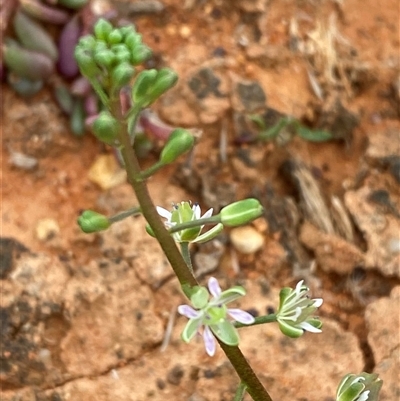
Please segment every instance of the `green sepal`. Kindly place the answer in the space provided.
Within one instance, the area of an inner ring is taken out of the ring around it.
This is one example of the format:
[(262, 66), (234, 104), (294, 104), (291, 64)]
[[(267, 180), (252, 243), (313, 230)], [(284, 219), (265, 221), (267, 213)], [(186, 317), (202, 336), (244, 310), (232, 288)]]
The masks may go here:
[(118, 121), (107, 111), (102, 111), (96, 119), (93, 124), (92, 128), (93, 132), (97, 139), (101, 141), (110, 145), (115, 145), (115, 140), (116, 142), (119, 126)]
[(237, 331), (233, 324), (227, 320), (223, 320), (223, 321), (215, 325), (210, 325), (210, 330), (214, 333), (216, 337), (224, 343), (231, 346), (237, 346), (239, 343), (239, 336)]
[(293, 292), (293, 290), (289, 287), (285, 287), (281, 289), (279, 295), (280, 302), (279, 303), (279, 310), (281, 310), (285, 302), (288, 298)]
[(193, 293), (190, 298), (190, 300), (192, 304), (195, 309), (201, 309), (205, 307), (207, 305), (209, 297), (209, 293), (205, 287), (197, 287), (197, 290), (193, 292)]
[(226, 304), (235, 300), (245, 295), (246, 293), (245, 289), (243, 287), (239, 286), (235, 286), (231, 288), (222, 292), (219, 297), (218, 299), (218, 303), (221, 303)]
[(231, 204), (223, 208), (220, 213), (220, 217), (222, 225), (231, 226), (237, 226), (245, 224), (250, 222), (262, 215), (263, 209), (260, 203), (257, 199), (252, 198), (248, 198)]
[(169, 137), (167, 142), (161, 152), (160, 157), (160, 161), (164, 164), (168, 164), (174, 161), (181, 155), (187, 152), (193, 147), (194, 143), (194, 138), (192, 134), (188, 131), (182, 128), (178, 128), (173, 130)]
[(199, 235), (201, 231), (201, 228), (199, 227), (193, 227), (195, 228), (191, 228), (185, 229), (179, 232), (180, 236), (180, 242), (191, 242), (196, 239)]
[(319, 319), (315, 317), (311, 318), (309, 318), (305, 321), (314, 327), (318, 329), (321, 329), (323, 325), (322, 321)]
[(304, 331), (303, 329), (294, 327), (290, 325), (285, 322), (278, 319), (278, 322), (279, 328), (283, 334), (291, 338), (298, 338), (303, 335)]
[(85, 210), (77, 220), (78, 224), (83, 232), (88, 233), (92, 233), (101, 231), (109, 228), (111, 224), (106, 216), (91, 210)]
[(189, 319), (181, 335), (182, 340), (187, 343), (195, 336), (201, 323), (201, 319), (197, 319)]
[(157, 70), (153, 69), (148, 69), (150, 70), (145, 70), (140, 72), (137, 76), (133, 85), (132, 90), (132, 100), (135, 105), (141, 105), (141, 107), (145, 107), (149, 104), (147, 95), (149, 90), (154, 83), (157, 75)]
[(108, 41), (108, 37), (111, 32), (113, 31), (113, 27), (111, 23), (106, 20), (102, 18), (100, 18), (96, 23), (94, 26), (94, 33), (97, 39), (105, 41)]
[(352, 382), (345, 390), (344, 388), (336, 401), (356, 401), (365, 388), (365, 384), (361, 382)]
[(222, 223), (218, 223), (218, 224), (206, 232), (198, 236), (195, 240), (194, 240), (190, 242), (197, 243), (203, 243), (211, 240), (217, 236), (223, 229), (224, 228)]

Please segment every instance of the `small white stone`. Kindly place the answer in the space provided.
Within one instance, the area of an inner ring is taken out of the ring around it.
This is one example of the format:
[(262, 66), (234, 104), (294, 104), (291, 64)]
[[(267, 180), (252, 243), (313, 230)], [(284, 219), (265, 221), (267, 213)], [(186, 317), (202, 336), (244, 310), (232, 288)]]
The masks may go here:
[(58, 235), (60, 231), (60, 228), (58, 224), (54, 219), (49, 218), (45, 218), (38, 221), (36, 227), (36, 234), (37, 238), (41, 241), (47, 241)]
[(232, 229), (230, 233), (230, 239), (232, 244), (237, 251), (246, 254), (251, 254), (256, 252), (261, 249), (264, 243), (264, 237), (257, 230), (250, 226), (244, 226)]

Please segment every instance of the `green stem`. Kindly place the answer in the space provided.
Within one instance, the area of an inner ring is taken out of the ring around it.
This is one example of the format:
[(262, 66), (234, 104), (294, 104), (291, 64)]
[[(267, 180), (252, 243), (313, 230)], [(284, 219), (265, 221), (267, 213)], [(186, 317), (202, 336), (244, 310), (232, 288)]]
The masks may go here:
[(196, 220), (186, 222), (178, 224), (169, 229), (169, 233), (173, 233), (178, 232), (185, 229), (190, 228), (198, 227), (204, 225), (213, 224), (217, 224), (221, 221), (219, 215), (216, 215), (208, 218), (203, 218)]
[[(143, 215), (147, 221), (159, 243), (174, 271), (186, 296), (190, 297), (190, 291), (192, 287), (198, 285), (197, 281), (189, 269), (172, 236), (166, 229), (158, 214), (150, 196), (146, 183), (141, 177), (141, 171), (137, 157), (131, 145), (127, 124), (120, 112), (119, 101), (116, 99), (110, 102), (111, 108), (111, 112), (116, 119), (120, 121), (120, 126), (118, 134), (118, 139), (121, 145), (121, 152), (125, 163), (128, 179), (133, 188), (140, 206)], [(269, 395), (250, 366), (238, 347), (229, 346), (219, 341), (220, 346), (224, 351), (242, 381), (246, 386), (248, 392), (255, 401), (272, 401)]]
[(108, 218), (111, 223), (114, 223), (122, 220), (128, 217), (136, 215), (141, 214), (141, 208), (139, 207), (135, 207), (119, 213)]
[(194, 274), (193, 269), (190, 252), (189, 247), (189, 242), (182, 242), (180, 243), (182, 255), (191, 273)]
[(249, 327), (262, 324), (276, 322), (277, 320), (276, 314), (270, 314), (268, 315), (262, 316), (255, 318), (255, 322), (251, 324), (243, 324), (239, 322), (235, 322), (233, 323), (236, 328)]
[(246, 390), (246, 385), (242, 382), (240, 382), (240, 383), (234, 397), (233, 401), (242, 401)]

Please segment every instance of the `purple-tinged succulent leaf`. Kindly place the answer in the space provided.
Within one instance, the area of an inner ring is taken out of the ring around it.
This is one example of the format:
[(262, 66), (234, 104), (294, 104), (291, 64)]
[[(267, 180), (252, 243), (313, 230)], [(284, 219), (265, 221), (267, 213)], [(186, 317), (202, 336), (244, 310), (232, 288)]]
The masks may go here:
[(2, 47), (4, 62), (10, 71), (12, 71), (23, 78), (29, 79), (33, 81), (40, 80), (46, 80), (52, 73), (54, 69), (54, 64), (50, 58), (43, 54), (28, 50), (18, 45), (18, 43), (14, 41), (6, 40), (6, 44)]
[(88, 3), (89, 0), (58, 0), (58, 4), (60, 4), (68, 8), (73, 9), (79, 9), (81, 8)]
[(23, 78), (9, 71), (7, 78), (8, 83), (13, 89), (18, 94), (23, 97), (27, 97), (32, 96), (39, 92), (43, 87), (43, 81), (34, 81)]
[(82, 28), (78, 15), (76, 15), (65, 25), (60, 35), (58, 43), (59, 55), (59, 59), (57, 65), (58, 70), (64, 77), (68, 78), (72, 78), (78, 75), (79, 71), (79, 68), (74, 55), (75, 48), (79, 40), (81, 34)]
[(47, 56), (55, 62), (58, 57), (58, 51), (53, 39), (45, 29), (39, 24), (19, 9), (15, 15), (13, 21), (14, 29), (19, 40), (24, 48), (41, 53)]
[(59, 85), (54, 88), (54, 95), (57, 102), (62, 111), (68, 115), (72, 114), (73, 104), (74, 100), (72, 95), (68, 89), (65, 85)]
[(156, 113), (153, 112), (149, 109), (145, 109), (141, 112), (139, 120), (141, 124), (145, 130), (147, 134), (158, 139), (165, 140), (167, 139), (175, 128), (165, 123), (158, 117)]
[(85, 77), (81, 76), (80, 76), (73, 81), (70, 87), (71, 94), (72, 94), (79, 97), (84, 97), (88, 95), (91, 92), (92, 88), (89, 81)]
[(22, 10), (31, 16), (45, 22), (49, 22), (53, 24), (61, 25), (66, 23), (70, 17), (69, 13), (63, 10), (54, 7), (48, 6), (39, 1), (35, 0), (19, 0), (20, 5)]

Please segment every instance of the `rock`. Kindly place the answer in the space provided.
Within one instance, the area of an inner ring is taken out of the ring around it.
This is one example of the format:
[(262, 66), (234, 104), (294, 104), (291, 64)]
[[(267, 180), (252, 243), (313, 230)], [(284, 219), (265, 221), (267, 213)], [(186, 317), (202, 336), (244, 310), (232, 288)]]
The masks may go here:
[(330, 272), (334, 272), (340, 274), (350, 274), (356, 266), (364, 265), (364, 255), (356, 246), (333, 234), (327, 234), (318, 229), (309, 222), (305, 222), (301, 227), (299, 236), (301, 242), (315, 253), (316, 260), (323, 271)]
[(0, 238), (0, 279), (6, 279), (9, 274), (12, 270), (15, 263), (15, 259), (19, 258), (22, 253), (29, 251), (25, 246), (16, 240), (12, 238)]
[(231, 98), (232, 106), (235, 111), (243, 113), (256, 113), (262, 111), (266, 108), (267, 97), (261, 85), (256, 81), (246, 80), (241, 78), (235, 74), (231, 74), (232, 84), (232, 89)]
[(372, 134), (368, 136), (369, 144), (366, 153), (366, 157), (371, 161), (381, 161), (390, 158), (394, 156), (399, 156), (397, 148), (393, 145), (399, 142), (400, 138), (400, 131), (396, 129), (392, 129), (383, 131)]
[(397, 262), (400, 251), (397, 242), (399, 238), (400, 226), (400, 221), (398, 217), (389, 212), (390, 210), (372, 199), (371, 196), (374, 192), (370, 187), (366, 186), (356, 191), (347, 191), (344, 198), (345, 204), (352, 216), (355, 222), (363, 234), (364, 238), (367, 243), (367, 250), (365, 256), (366, 267), (379, 269), (384, 276), (396, 276), (400, 277), (400, 267)]
[(400, 323), (399, 309), (400, 297), (400, 286), (396, 286), (392, 291), (389, 297), (382, 298), (368, 305), (365, 312), (365, 317), (368, 330), (368, 341), (374, 355), (375, 365), (374, 373), (378, 373), (383, 382), (383, 386), (380, 394), (381, 400), (395, 400), (400, 393), (399, 373), (400, 343), (399, 331)]
[(40, 241), (45, 242), (51, 240), (57, 236), (60, 232), (60, 228), (56, 220), (49, 218), (45, 218), (38, 221), (35, 228), (36, 234), (36, 236)]
[(88, 175), (89, 180), (97, 184), (101, 189), (106, 190), (119, 185), (126, 182), (126, 171), (120, 167), (113, 154), (99, 155), (92, 165), (89, 170)]
[(264, 236), (251, 226), (243, 226), (241, 227), (233, 228), (230, 232), (230, 239), (232, 244), (236, 250), (244, 254), (252, 254), (258, 251), (263, 247), (264, 243)]
[(243, 11), (249, 13), (261, 13), (266, 12), (267, 1), (265, 0), (240, 0), (237, 2), (237, 6)]

